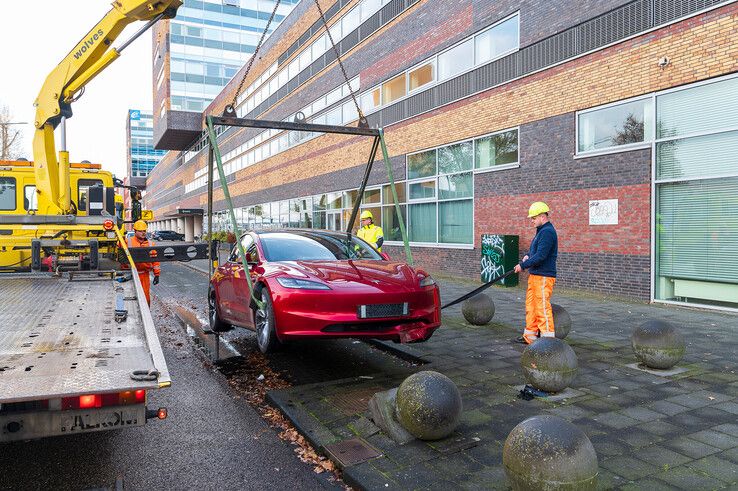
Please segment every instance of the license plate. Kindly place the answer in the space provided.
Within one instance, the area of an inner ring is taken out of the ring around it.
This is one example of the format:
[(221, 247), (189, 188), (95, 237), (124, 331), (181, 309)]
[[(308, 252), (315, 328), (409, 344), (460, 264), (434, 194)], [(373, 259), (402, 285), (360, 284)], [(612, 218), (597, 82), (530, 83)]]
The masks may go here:
[(142, 425), (145, 421), (145, 411), (141, 411), (136, 407), (129, 408), (116, 408), (111, 410), (101, 409), (93, 411), (83, 412), (75, 412), (65, 413), (61, 415), (61, 420), (60, 431), (63, 433), (83, 432)]
[(408, 302), (403, 303), (391, 304), (380, 304), (360, 305), (357, 309), (357, 317), (363, 319), (379, 318), (392, 317), (396, 317), (408, 315)]

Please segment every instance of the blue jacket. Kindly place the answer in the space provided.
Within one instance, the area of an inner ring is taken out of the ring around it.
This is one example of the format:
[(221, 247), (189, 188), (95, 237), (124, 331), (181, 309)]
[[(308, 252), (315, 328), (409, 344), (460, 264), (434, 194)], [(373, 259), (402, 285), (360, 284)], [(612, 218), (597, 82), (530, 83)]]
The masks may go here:
[(558, 240), (556, 230), (550, 221), (536, 228), (537, 232), (531, 244), (528, 254), (529, 258), (519, 264), (524, 269), (529, 269), (531, 274), (556, 278), (556, 262), (558, 251)]

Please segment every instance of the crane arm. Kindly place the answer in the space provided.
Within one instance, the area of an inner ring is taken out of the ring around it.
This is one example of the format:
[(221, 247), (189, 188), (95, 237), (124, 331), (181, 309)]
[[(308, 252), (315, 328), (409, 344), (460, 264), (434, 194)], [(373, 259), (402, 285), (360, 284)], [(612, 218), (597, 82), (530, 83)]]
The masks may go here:
[(119, 36), (127, 25), (137, 21), (149, 21), (145, 28), (137, 33), (134, 38), (160, 19), (174, 17), (183, 0), (114, 0), (110, 11), (88, 32), (47, 77), (34, 104), (36, 108), (35, 131), (33, 142), (34, 163), (37, 189), (39, 194), (39, 214), (67, 214), (70, 209), (69, 182), (69, 153), (63, 148), (57, 160), (54, 138), (54, 130), (63, 119), (72, 116), (71, 104), (89, 82), (117, 58), (128, 43), (119, 49), (111, 47), (112, 42)]

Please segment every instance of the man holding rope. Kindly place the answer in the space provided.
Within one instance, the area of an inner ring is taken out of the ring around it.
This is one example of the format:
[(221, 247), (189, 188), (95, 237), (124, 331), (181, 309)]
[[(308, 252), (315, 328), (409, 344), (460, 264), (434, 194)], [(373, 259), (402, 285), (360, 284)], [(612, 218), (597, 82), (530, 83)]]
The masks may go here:
[(529, 207), (528, 217), (536, 228), (536, 234), (531, 243), (528, 255), (525, 255), (522, 262), (515, 266), (514, 272), (518, 273), (529, 268), (529, 274), (526, 298), (526, 325), (523, 336), (516, 338), (515, 341), (522, 344), (531, 344), (539, 337), (555, 337), (554, 323), (550, 300), (556, 277), (556, 262), (558, 250), (558, 240), (556, 231), (549, 219), (549, 207), (543, 202), (535, 202)]

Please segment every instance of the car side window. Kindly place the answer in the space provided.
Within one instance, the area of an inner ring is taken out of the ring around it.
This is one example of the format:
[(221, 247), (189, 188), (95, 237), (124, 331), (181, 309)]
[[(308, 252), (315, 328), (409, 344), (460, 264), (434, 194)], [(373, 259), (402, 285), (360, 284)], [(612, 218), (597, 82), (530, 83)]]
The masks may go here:
[[(257, 257), (255, 244), (250, 234), (246, 234), (241, 238), (241, 243), (245, 252), (246, 252), (247, 262), (252, 262), (251, 256), (253, 248), (253, 255)], [(231, 262), (237, 263), (240, 262), (239, 253), (237, 245), (234, 246), (228, 260)]]

